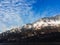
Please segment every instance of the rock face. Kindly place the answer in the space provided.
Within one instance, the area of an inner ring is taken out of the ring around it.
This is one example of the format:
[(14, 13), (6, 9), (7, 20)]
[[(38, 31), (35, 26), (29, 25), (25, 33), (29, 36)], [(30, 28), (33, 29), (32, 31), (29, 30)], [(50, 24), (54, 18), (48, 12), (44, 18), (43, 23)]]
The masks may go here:
[[(29, 42), (33, 41), (37, 41), (35, 42), (41, 41), (60, 41), (60, 35), (59, 37), (60, 31), (60, 15), (56, 15), (58, 16), (50, 17), (46, 17), (42, 18), (31, 24), (30, 23), (25, 25), (21, 28), (19, 27), (20, 28), (15, 28), (7, 31), (0, 34), (0, 42), (27, 42), (31, 41)], [(57, 39), (58, 39), (59, 40), (57, 40)]]

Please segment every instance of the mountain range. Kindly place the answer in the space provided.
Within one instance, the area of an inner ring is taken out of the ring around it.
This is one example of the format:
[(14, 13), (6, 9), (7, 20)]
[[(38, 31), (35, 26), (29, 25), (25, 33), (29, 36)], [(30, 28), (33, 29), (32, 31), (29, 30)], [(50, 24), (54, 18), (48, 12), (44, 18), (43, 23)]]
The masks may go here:
[(11, 29), (5, 32), (2, 32), (0, 35), (0, 42), (3, 42), (1, 43), (6, 42), (39, 42), (37, 41), (41, 42), (42, 41), (43, 42), (48, 41), (46, 42), (51, 41), (60, 41), (60, 34), (59, 36), (60, 32), (60, 15), (55, 15), (57, 16), (49, 17), (45, 17), (37, 20), (37, 21), (32, 23), (31, 25), (31, 23), (25, 24), (24, 27), (23, 25), (21, 29), (20, 27)]

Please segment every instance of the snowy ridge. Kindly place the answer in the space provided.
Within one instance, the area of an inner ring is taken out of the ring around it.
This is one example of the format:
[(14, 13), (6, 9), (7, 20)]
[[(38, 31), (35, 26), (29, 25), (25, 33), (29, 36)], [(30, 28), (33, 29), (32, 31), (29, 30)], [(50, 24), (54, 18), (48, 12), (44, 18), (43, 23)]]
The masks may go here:
[(60, 15), (56, 15), (58, 16), (49, 17), (45, 17), (38, 20), (32, 24), (28, 24), (24, 25), (24, 28), (29, 29), (30, 28), (34, 28), (35, 30), (40, 29), (44, 27), (49, 26), (60, 27)]

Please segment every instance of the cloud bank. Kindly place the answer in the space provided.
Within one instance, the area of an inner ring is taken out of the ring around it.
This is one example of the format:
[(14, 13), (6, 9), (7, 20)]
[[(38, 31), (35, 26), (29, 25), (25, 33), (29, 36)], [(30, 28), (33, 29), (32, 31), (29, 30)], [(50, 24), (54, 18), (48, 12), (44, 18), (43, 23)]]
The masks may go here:
[[(14, 27), (21, 26), (26, 23), (31, 22), (33, 22), (34, 18), (33, 14), (34, 16), (34, 12), (32, 10), (32, 4), (35, 3), (35, 0), (0, 0), (0, 32), (2, 32)], [(31, 18), (32, 18), (32, 19), (31, 20)]]

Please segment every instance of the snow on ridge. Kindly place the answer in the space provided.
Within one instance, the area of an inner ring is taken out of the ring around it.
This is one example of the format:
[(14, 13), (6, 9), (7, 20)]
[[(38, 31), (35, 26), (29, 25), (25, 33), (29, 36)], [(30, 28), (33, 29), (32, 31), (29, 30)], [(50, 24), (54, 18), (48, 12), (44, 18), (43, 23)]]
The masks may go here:
[(60, 17), (58, 16), (54, 16), (56, 17), (44, 18), (43, 18), (34, 23), (33, 24), (33, 28), (37, 29), (41, 29), (43, 27), (48, 26), (52, 26), (59, 27), (60, 25)]

